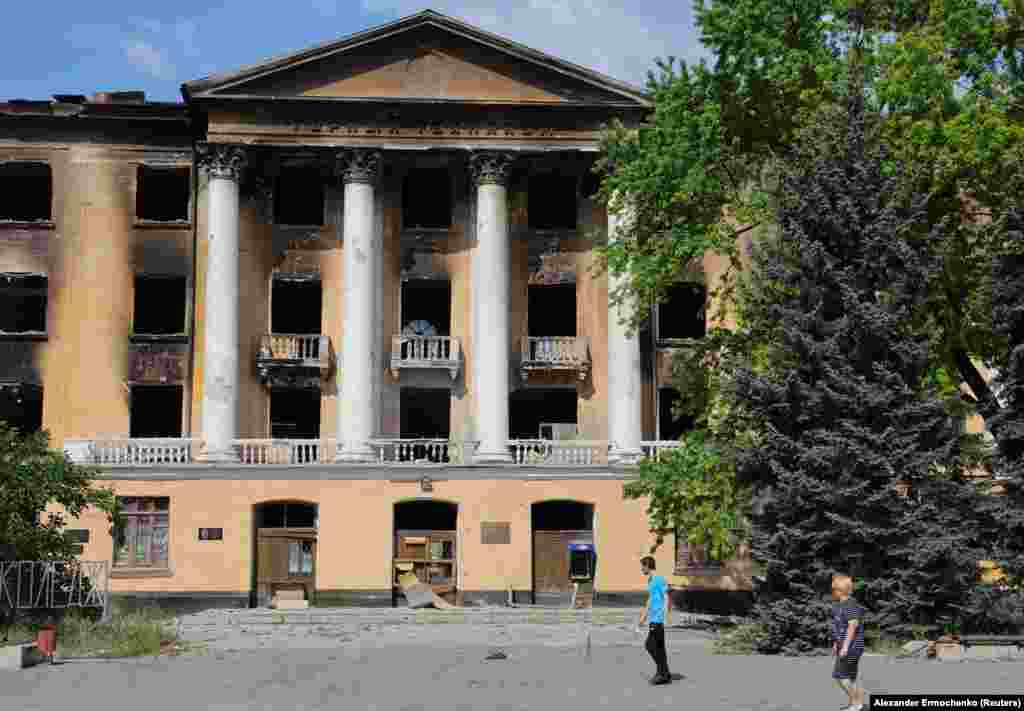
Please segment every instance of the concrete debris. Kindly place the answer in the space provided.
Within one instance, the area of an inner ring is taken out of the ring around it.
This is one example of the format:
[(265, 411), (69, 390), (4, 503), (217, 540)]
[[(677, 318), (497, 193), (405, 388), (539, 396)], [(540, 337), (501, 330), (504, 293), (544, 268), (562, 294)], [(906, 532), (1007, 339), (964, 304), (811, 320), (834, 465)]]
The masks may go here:
[(434, 593), (430, 585), (420, 582), (414, 573), (405, 573), (398, 578), (409, 607), (415, 609), (429, 607), (440, 609), (455, 609), (456, 607)]

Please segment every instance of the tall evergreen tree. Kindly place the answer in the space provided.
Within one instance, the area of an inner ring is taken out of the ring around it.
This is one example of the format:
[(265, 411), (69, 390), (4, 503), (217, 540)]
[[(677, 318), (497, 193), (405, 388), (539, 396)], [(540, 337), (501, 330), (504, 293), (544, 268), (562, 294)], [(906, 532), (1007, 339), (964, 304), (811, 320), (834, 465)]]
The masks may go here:
[(955, 406), (929, 378), (929, 336), (914, 319), (928, 295), (929, 278), (940, 267), (935, 246), (944, 238), (940, 228), (929, 229), (928, 197), (908, 189), (915, 181), (883, 148), (857, 100), (845, 111), (831, 113), (809, 131), (791, 152), (781, 184), (778, 237), (753, 249), (753, 267), (769, 287), (748, 305), (752, 336), (773, 334), (770, 371), (740, 368), (733, 377), (733, 396), (760, 425), (757, 440), (737, 453), (737, 474), (763, 494), (760, 514), (754, 518), (753, 554), (766, 568), (755, 611), (767, 634), (758, 643), (760, 651), (799, 654), (829, 646), (827, 614), (830, 576), (845, 571), (866, 583), (856, 594), (874, 613), (874, 620), (889, 632), (908, 632), (909, 625), (953, 615), (973, 585), (978, 552), (974, 518), (974, 488), (963, 478)]

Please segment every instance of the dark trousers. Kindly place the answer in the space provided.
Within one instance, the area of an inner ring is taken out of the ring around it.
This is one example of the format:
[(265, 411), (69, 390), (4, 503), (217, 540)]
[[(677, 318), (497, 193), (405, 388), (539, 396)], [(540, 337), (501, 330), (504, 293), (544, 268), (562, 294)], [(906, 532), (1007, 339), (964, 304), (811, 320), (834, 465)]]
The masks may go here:
[(645, 647), (657, 666), (657, 674), (664, 676), (670, 676), (667, 658), (664, 627), (663, 623), (651, 623), (649, 627), (649, 632), (646, 640)]

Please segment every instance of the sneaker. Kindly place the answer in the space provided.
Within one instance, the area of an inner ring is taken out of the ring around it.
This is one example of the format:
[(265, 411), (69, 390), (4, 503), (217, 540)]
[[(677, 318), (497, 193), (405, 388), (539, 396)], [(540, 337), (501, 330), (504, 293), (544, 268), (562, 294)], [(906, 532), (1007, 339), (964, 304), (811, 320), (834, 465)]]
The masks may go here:
[(659, 674), (652, 677), (650, 681), (651, 685), (662, 685), (671, 683), (671, 677)]

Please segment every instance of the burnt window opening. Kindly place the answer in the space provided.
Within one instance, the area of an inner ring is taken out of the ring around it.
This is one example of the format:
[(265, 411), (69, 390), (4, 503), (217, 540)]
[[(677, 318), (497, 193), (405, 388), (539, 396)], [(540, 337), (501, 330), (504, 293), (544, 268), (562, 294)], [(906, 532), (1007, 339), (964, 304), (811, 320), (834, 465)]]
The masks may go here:
[(587, 170), (582, 177), (580, 191), (582, 199), (592, 199), (599, 192), (604, 175)]
[(706, 290), (703, 285), (691, 283), (674, 285), (665, 301), (658, 305), (658, 340), (704, 338), (706, 331), (705, 309), (706, 305)]
[(0, 275), (0, 332), (11, 333), (45, 333), (48, 289), (48, 277), (44, 275), (16, 274)]
[(256, 528), (317, 528), (317, 506), (313, 504), (294, 502), (275, 502), (262, 504), (256, 507)]
[(446, 229), (451, 227), (453, 207), (451, 177), (447, 169), (414, 169), (408, 174), (403, 183), (403, 208), (402, 219), (403, 229), (425, 228), (430, 229)]
[(531, 506), (531, 525), (533, 531), (588, 531), (593, 530), (593, 520), (594, 508), (592, 504), (566, 500), (548, 501), (536, 503)]
[(324, 225), (325, 200), (324, 181), (318, 169), (305, 167), (286, 167), (281, 169), (276, 185), (275, 196), (275, 223), (280, 225), (319, 226)]
[(451, 391), (447, 389), (435, 388), (420, 388), (402, 387), (400, 391), (400, 436), (403, 438), (448, 439), (450, 432)]
[(184, 276), (136, 275), (134, 285), (134, 302), (133, 335), (177, 335), (185, 333), (187, 293), (187, 280)]
[(275, 389), (270, 391), (270, 436), (274, 439), (317, 439), (320, 435), (321, 393), (315, 389)]
[(542, 425), (577, 425), (577, 403), (578, 395), (575, 388), (530, 388), (516, 391), (510, 394), (509, 403), (510, 439), (540, 439)]
[(672, 413), (680, 398), (680, 393), (675, 388), (659, 388), (658, 395), (659, 421), (658, 419), (659, 434), (658, 439), (664, 441), (679, 440), (683, 434), (692, 430), (695, 425), (695, 417), (691, 415), (682, 415), (678, 417)]
[(456, 505), (441, 501), (414, 501), (394, 504), (394, 530), (399, 531), (456, 531), (458, 510)]
[(539, 230), (568, 229), (573, 231), (577, 225), (577, 181), (575, 177), (551, 172), (532, 175), (529, 180), (528, 205), (528, 221), (530, 229)]
[(39, 432), (42, 428), (42, 416), (43, 394), (41, 387), (20, 384), (12, 387), (0, 387), (0, 419), (24, 434)]
[(532, 285), (528, 287), (528, 336), (533, 337), (568, 337), (576, 335), (577, 319), (576, 284), (559, 284), (557, 285)]
[(186, 222), (190, 220), (189, 212), (191, 192), (190, 168), (186, 167), (154, 167), (139, 165), (137, 175), (136, 216), (138, 220), (169, 222)]
[(319, 279), (305, 279), (299, 280), (275, 277), (272, 281), (271, 294), (271, 333), (310, 335), (321, 334), (322, 324), (322, 285)]
[(0, 220), (17, 221), (50, 221), (52, 217), (52, 173), (49, 164), (26, 162), (0, 163)]
[(407, 335), (431, 335), (446, 336), (450, 335), (451, 306), (451, 285), (449, 281), (437, 279), (404, 280), (401, 289), (401, 325), (403, 333)]
[(130, 438), (178, 438), (182, 436), (183, 385), (132, 385), (130, 389)]

